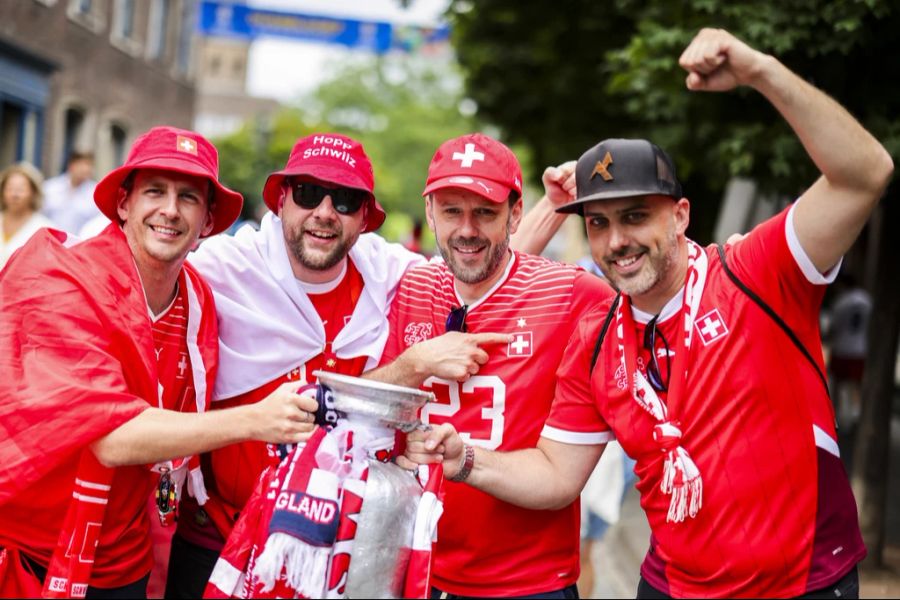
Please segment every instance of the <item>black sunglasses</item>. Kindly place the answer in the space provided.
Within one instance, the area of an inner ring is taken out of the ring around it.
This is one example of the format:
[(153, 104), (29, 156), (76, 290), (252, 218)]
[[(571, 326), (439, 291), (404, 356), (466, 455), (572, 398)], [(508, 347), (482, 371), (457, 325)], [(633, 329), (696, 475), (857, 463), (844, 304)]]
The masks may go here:
[(461, 305), (463, 306), (451, 308), (446, 320), (446, 332), (449, 332), (453, 331), (465, 333), (467, 332), (466, 319), (468, 307), (467, 305)]
[[(670, 373), (670, 352), (668, 344), (662, 333), (658, 331), (656, 324), (658, 316), (652, 319), (648, 323), (644, 332), (643, 347), (649, 351), (650, 355), (650, 361), (647, 370), (648, 379), (652, 388), (658, 392), (667, 392)], [(665, 372), (666, 376), (664, 380), (662, 377), (658, 360), (656, 349), (657, 334), (662, 343), (665, 352), (666, 368)]]
[(329, 188), (317, 184), (306, 182), (298, 182), (289, 180), (293, 201), (299, 207), (309, 210), (317, 208), (326, 196), (330, 196), (334, 209), (341, 215), (351, 215), (358, 212), (369, 196), (367, 191), (345, 187)]

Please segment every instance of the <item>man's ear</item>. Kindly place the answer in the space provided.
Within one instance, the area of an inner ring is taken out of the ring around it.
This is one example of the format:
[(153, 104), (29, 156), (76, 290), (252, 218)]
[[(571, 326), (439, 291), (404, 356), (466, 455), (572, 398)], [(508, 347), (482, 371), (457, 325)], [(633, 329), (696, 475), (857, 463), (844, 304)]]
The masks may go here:
[(117, 191), (116, 204), (116, 210), (119, 217), (120, 221), (124, 222), (127, 220), (128, 212), (128, 207), (127, 205), (129, 197), (129, 192), (123, 188), (120, 187)]
[(676, 202), (674, 210), (674, 214), (676, 234), (681, 235), (685, 234), (689, 224), (690, 212), (690, 203), (688, 199), (683, 197)]
[(434, 234), (435, 228), (433, 216), (433, 212), (434, 204), (433, 195), (429, 194), (426, 198), (425, 203), (425, 214), (427, 223), (430, 229)]
[(510, 219), (509, 230), (510, 234), (515, 234), (521, 222), (523, 214), (523, 200), (521, 196), (512, 206), (510, 209)]
[(277, 205), (277, 209), (276, 213), (279, 218), (282, 218), (283, 208), (285, 203), (287, 199), (287, 194), (291, 192), (286, 180), (281, 183), (279, 199)]
[(207, 211), (206, 222), (202, 229), (200, 233), (200, 238), (206, 237), (213, 230), (215, 219), (214, 215), (211, 209)]

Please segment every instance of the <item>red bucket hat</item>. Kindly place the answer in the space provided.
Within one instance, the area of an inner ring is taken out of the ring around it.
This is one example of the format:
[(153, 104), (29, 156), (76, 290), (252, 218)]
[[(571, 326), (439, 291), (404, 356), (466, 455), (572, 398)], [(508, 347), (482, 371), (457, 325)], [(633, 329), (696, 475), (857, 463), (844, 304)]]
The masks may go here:
[(94, 191), (94, 199), (101, 212), (114, 222), (119, 222), (117, 211), (118, 190), (131, 172), (137, 169), (158, 169), (208, 178), (213, 187), (213, 203), (211, 210), (213, 217), (213, 227), (210, 236), (225, 230), (233, 224), (240, 214), (243, 202), (242, 195), (221, 185), (218, 180), (218, 156), (215, 147), (202, 136), (194, 132), (166, 126), (160, 126), (151, 129), (136, 139), (124, 164), (106, 175), (97, 185)]
[(374, 177), (372, 165), (362, 146), (359, 142), (341, 134), (327, 133), (317, 133), (299, 139), (294, 146), (283, 170), (270, 174), (264, 186), (263, 197), (267, 206), (272, 212), (277, 213), (282, 193), (283, 182), (287, 176), (294, 176), (313, 181), (367, 191), (370, 197), (363, 232), (371, 232), (380, 227), (385, 218), (385, 212), (374, 196)]
[(447, 188), (460, 188), (476, 193), (496, 203), (507, 201), (511, 190), (522, 196), (522, 173), (518, 160), (510, 149), (499, 141), (480, 133), (474, 133), (448, 140), (439, 146), (429, 166), (425, 189), (422, 195), (426, 196), (434, 191)]

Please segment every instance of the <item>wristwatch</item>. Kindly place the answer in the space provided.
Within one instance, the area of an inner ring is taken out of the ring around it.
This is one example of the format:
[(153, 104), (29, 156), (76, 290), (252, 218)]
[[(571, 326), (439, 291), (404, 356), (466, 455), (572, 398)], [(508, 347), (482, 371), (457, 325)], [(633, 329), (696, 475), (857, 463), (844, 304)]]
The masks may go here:
[(474, 447), (465, 443), (464, 447), (464, 451), (461, 457), (458, 472), (454, 476), (449, 478), (450, 481), (457, 482), (463, 482), (468, 478), (474, 465)]

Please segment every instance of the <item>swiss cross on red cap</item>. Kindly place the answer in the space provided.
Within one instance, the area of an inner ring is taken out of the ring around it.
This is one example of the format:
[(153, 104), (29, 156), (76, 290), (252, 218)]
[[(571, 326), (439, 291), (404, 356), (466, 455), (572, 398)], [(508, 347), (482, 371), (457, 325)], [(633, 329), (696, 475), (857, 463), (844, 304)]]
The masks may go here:
[(495, 202), (502, 202), (507, 200), (512, 191), (521, 198), (522, 186), (521, 167), (513, 152), (501, 142), (481, 133), (466, 135), (446, 141), (437, 150), (430, 164), (423, 197), (438, 190), (449, 188), (458, 188), (473, 192)]

